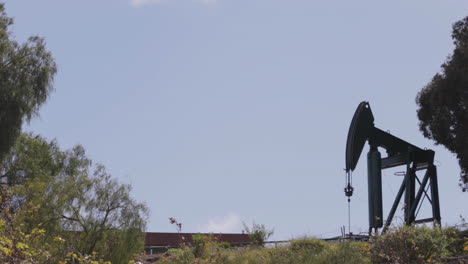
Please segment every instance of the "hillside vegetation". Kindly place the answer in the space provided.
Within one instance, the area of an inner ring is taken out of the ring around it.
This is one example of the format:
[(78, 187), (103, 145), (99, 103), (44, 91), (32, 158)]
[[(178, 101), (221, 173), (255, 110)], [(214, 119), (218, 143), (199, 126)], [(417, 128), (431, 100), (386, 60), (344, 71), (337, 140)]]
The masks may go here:
[(466, 238), (468, 232), (455, 229), (432, 229), (425, 227), (403, 227), (392, 230), (384, 235), (372, 238), (370, 242), (340, 242), (328, 243), (318, 239), (310, 238), (305, 238), (291, 241), (290, 245), (271, 248), (257, 246), (238, 248), (228, 248), (212, 240), (208, 239), (197, 244), (192, 247), (184, 247), (180, 249), (174, 249), (165, 254), (155, 263), (162, 264), (187, 264), (191, 263), (204, 264), (212, 263), (223, 264), (344, 264), (399, 263), (411, 264), (428, 263), (468, 263), (468, 245)]

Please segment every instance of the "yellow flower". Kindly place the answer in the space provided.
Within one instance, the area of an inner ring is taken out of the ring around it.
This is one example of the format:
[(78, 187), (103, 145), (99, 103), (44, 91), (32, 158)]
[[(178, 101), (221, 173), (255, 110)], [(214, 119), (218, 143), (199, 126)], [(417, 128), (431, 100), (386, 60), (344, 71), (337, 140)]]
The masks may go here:
[(12, 254), (12, 250), (8, 248), (1, 246), (0, 247), (0, 251), (2, 251), (6, 256), (10, 256)]
[(361, 246), (365, 253), (366, 252), (370, 252), (370, 249), (369, 244), (364, 242)]

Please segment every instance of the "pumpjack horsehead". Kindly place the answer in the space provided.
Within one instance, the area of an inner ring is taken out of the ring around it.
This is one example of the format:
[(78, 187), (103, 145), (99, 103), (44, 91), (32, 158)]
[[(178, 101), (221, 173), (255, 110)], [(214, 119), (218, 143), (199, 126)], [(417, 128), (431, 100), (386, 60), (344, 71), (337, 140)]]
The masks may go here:
[[(428, 149), (422, 149), (374, 126), (374, 117), (368, 102), (361, 102), (355, 112), (349, 130), (346, 146), (346, 182), (345, 193), (350, 203), (350, 198), (353, 194), (352, 173), (355, 169), (366, 142), (370, 145), (369, 151), (367, 155), (368, 191), (369, 235), (377, 234), (383, 226), (382, 233), (386, 231), (390, 225), (401, 199), (404, 193), (404, 220), (406, 225), (430, 222), (441, 224), (436, 166), (434, 164), (435, 151)], [(384, 223), (382, 199), (382, 170), (399, 166), (406, 166), (404, 177), (391, 209)], [(424, 195), (432, 205), (432, 217), (423, 219), (416, 219)], [(415, 173), (425, 169), (425, 174), (421, 181)], [(386, 149), (387, 156), (382, 158), (378, 148)], [(416, 181), (420, 185), (416, 193)], [(430, 195), (427, 193), (430, 188)]]

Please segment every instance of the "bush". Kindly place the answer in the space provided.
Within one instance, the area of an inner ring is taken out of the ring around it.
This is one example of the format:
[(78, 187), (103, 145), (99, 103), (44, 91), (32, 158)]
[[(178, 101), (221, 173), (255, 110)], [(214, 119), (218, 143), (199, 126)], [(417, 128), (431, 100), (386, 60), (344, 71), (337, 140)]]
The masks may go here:
[(462, 231), (455, 228), (447, 228), (446, 231), (452, 239), (449, 240), (449, 244), (448, 249), (450, 253), (450, 255), (456, 256), (460, 256), (465, 255), (468, 253), (468, 230), (462, 230)]
[(193, 246), (193, 255), (197, 258), (201, 257), (205, 254), (208, 247), (214, 242), (213, 240), (213, 236), (210, 235), (210, 236), (199, 234), (192, 236)]
[(273, 234), (274, 230), (266, 228), (266, 226), (262, 224), (257, 224), (253, 222), (251, 227), (248, 226), (244, 223), (243, 223), (245, 231), (248, 233), (250, 238), (255, 245), (263, 245), (266, 240)]
[(386, 234), (371, 238), (371, 242), (344, 242), (328, 243), (318, 239), (310, 238), (304, 238), (291, 241), (290, 245), (273, 248), (267, 248), (254, 246), (250, 247), (224, 249), (208, 236), (198, 236), (193, 239), (200, 247), (198, 252), (193, 248), (184, 248), (170, 253), (168, 257), (157, 263), (186, 264), (192, 263), (203, 264), (213, 263), (220, 264), (344, 264), (397, 263), (402, 264), (437, 263), (467, 263), (463, 257), (468, 251), (467, 232), (451, 228), (445, 229), (432, 229), (425, 227), (409, 227), (405, 226), (391, 230)]
[(364, 264), (371, 263), (371, 261), (368, 249), (366, 242), (347, 242), (335, 243), (330, 243), (328, 249), (323, 252), (314, 263), (327, 264)]
[(298, 239), (291, 241), (291, 243), (290, 247), (292, 251), (308, 251), (313, 253), (316, 254), (320, 253), (328, 247), (328, 245), (325, 241), (317, 239), (311, 238), (301, 238), (303, 239)]
[(183, 248), (179, 250), (170, 251), (168, 256), (163, 257), (158, 263), (171, 264), (187, 264), (191, 263), (204, 264), (212, 263), (221, 264), (319, 264), (363, 264), (370, 263), (368, 251), (367, 243), (354, 242), (332, 243), (327, 243), (316, 239), (306, 238), (292, 241), (290, 246), (282, 246), (275, 248), (251, 247), (233, 248), (225, 249), (220, 247), (219, 243), (207, 241), (207, 237), (199, 236), (196, 240), (200, 242), (204, 241), (203, 252), (200, 256), (196, 257), (194, 248)]
[(370, 242), (370, 251), (374, 262), (379, 263), (409, 263), (414, 264), (432, 262), (440, 258), (450, 256), (456, 252), (457, 242), (457, 233), (452, 229), (442, 229), (436, 228), (404, 226), (390, 231), (384, 235), (373, 237)]
[(160, 263), (189, 264), (194, 263), (194, 259), (195, 259), (192, 249), (182, 245), (182, 247), (177, 249), (171, 249), (164, 254), (164, 257), (159, 261), (156, 263)]

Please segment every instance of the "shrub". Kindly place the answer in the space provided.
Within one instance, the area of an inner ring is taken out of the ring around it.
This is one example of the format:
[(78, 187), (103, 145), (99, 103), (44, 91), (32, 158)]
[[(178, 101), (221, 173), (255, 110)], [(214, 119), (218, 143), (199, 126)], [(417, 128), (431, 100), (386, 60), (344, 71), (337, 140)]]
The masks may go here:
[(213, 240), (213, 236), (211, 235), (207, 236), (207, 235), (198, 234), (192, 236), (193, 246), (193, 253), (196, 258), (202, 257), (205, 253), (208, 247), (214, 242)]
[(386, 263), (410, 264), (429, 263), (468, 263), (462, 256), (468, 253), (467, 232), (452, 229), (432, 229), (425, 227), (409, 227), (405, 226), (391, 230), (386, 234), (372, 238), (370, 242), (345, 242), (329, 243), (313, 238), (304, 238), (291, 241), (290, 245), (275, 248), (249, 247), (224, 249), (208, 236), (199, 236), (194, 239), (201, 248), (199, 256), (195, 257), (194, 247), (171, 251), (168, 257), (162, 259), (157, 263), (174, 264), (189, 264), (193, 263), (200, 264), (318, 264), (368, 264), (373, 263), (377, 264)]
[(291, 241), (291, 245), (290, 246), (291, 250), (296, 251), (307, 251), (311, 252), (315, 254), (321, 253), (323, 250), (327, 248), (328, 244), (322, 240), (311, 238), (301, 238), (303, 239), (298, 239)]
[(468, 230), (459, 230), (455, 228), (447, 228), (446, 231), (452, 239), (449, 240), (449, 242), (448, 251), (451, 253), (449, 254), (455, 256), (459, 256), (466, 255), (468, 252)]
[(436, 228), (404, 226), (390, 231), (384, 235), (373, 237), (370, 243), (370, 250), (373, 260), (377, 263), (409, 263), (414, 264), (432, 262), (439, 258), (452, 255), (451, 249), (456, 243), (456, 233), (450, 229), (442, 229)]
[(163, 258), (157, 263), (172, 264), (187, 264), (191, 263), (204, 264), (282, 264), (365, 264), (370, 263), (370, 259), (367, 253), (366, 247), (367, 243), (354, 242), (334, 243), (326, 243), (317, 239), (301, 239), (292, 242), (290, 246), (282, 246), (275, 248), (252, 247), (234, 248), (226, 249), (220, 248), (218, 243), (211, 243), (204, 249), (204, 253), (196, 259), (193, 254), (193, 248), (185, 248), (175, 251), (171, 251), (169, 256)]
[(346, 242), (335, 243), (331, 243), (327, 249), (320, 254), (316, 262), (313, 263), (322, 264), (364, 264), (371, 263), (370, 257), (367, 248), (367, 243), (363, 242), (350, 242), (346, 241)]
[(248, 233), (250, 238), (255, 245), (263, 245), (266, 240), (273, 234), (274, 230), (266, 228), (265, 225), (261, 224), (257, 224), (253, 222), (251, 227), (248, 226), (244, 223), (243, 223), (245, 231)]
[(224, 242), (219, 242), (218, 245), (220, 248), (227, 249), (231, 248), (231, 244), (228, 242), (222, 241)]
[(165, 263), (184, 264), (189, 264), (194, 263), (194, 258), (195, 260), (192, 249), (183, 245), (181, 246), (183, 247), (176, 249), (171, 249), (165, 254), (163, 258), (159, 261), (156, 263)]

